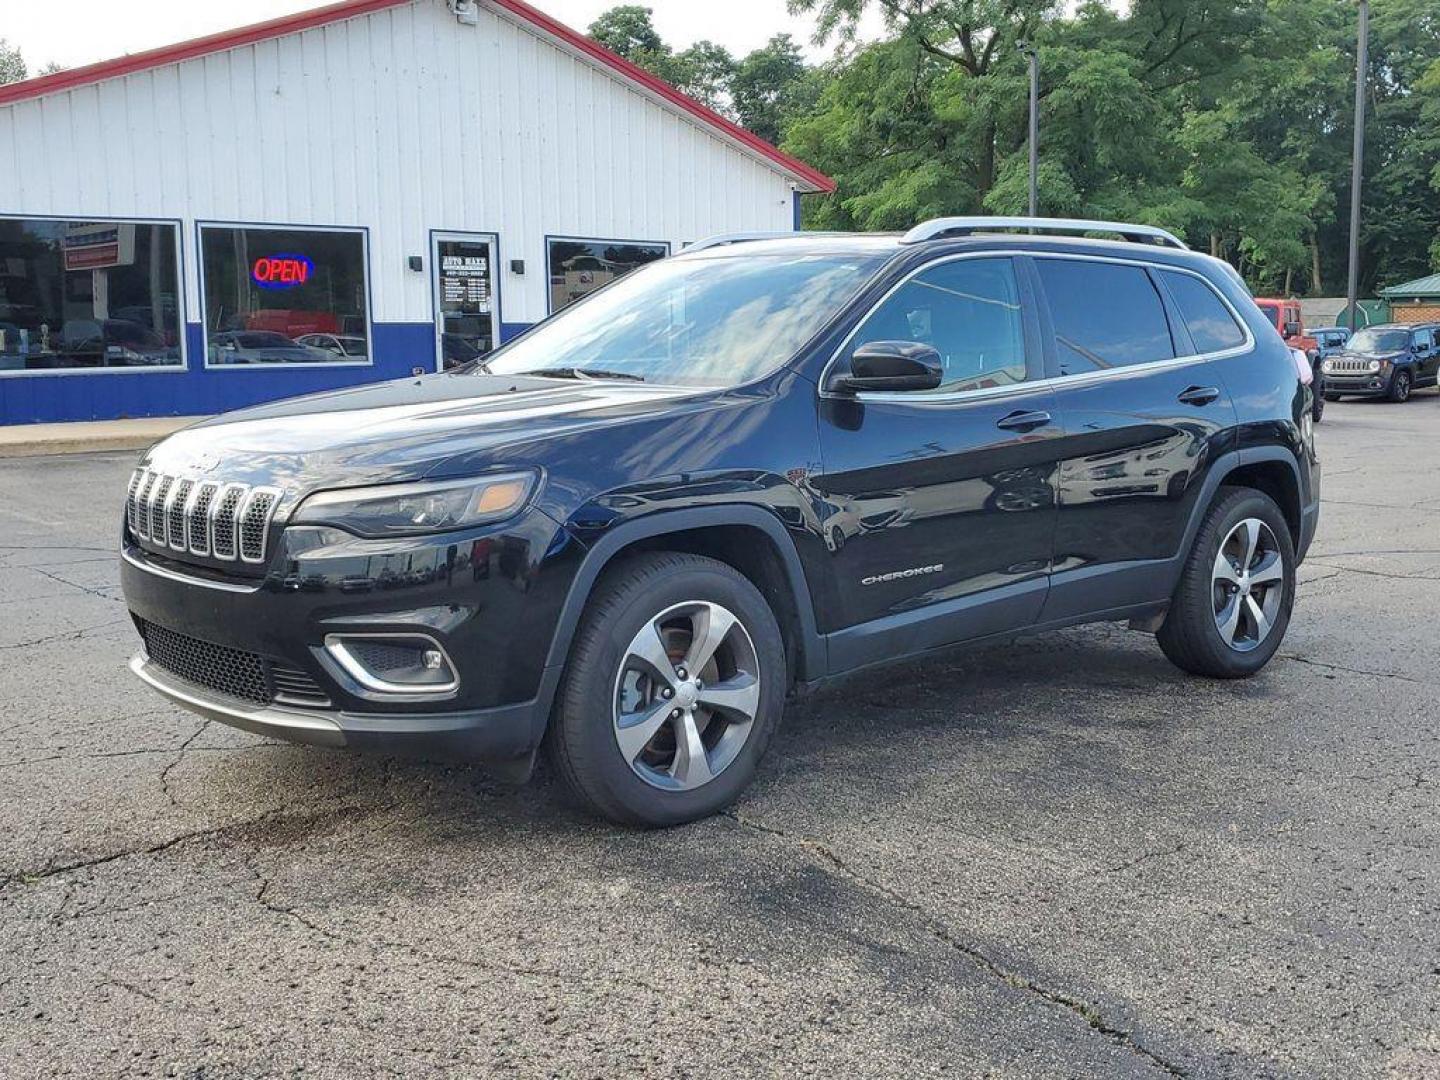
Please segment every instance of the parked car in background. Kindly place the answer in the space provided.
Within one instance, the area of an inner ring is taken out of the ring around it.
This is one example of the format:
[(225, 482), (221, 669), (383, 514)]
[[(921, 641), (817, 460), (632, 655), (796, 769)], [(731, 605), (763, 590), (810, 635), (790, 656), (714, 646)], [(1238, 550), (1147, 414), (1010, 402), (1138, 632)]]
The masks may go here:
[(303, 335), (296, 339), (297, 343), (310, 348), (322, 350), (337, 359), (354, 362), (368, 360), (368, 344), (365, 338), (357, 336), (316, 333)]
[(1362, 328), (1349, 339), (1344, 349), (1321, 362), (1322, 392), (1327, 401), (1339, 401), (1343, 396), (1382, 397), (1394, 402), (1406, 402), (1414, 389), (1437, 385), (1440, 367), (1440, 324), (1386, 324)]
[(1351, 331), (1347, 328), (1338, 326), (1307, 328), (1306, 333), (1317, 342), (1311, 360), (1320, 361), (1343, 350), (1351, 335)]
[(265, 363), (326, 363), (338, 359), (335, 354), (316, 348), (310, 348), (279, 333), (268, 331), (228, 331), (211, 335), (209, 347), (209, 363), (219, 365), (231, 365)]
[[(1277, 652), (1290, 621), (1298, 567), (1316, 531), (1320, 476), (1309, 415), (1311, 371), (1269, 329), (1232, 270), (1154, 227), (1074, 221), (957, 218), (931, 221), (904, 234), (716, 238), (627, 274), (469, 367), (250, 408), (198, 424), (151, 447), (130, 479), (122, 522), (122, 587), (144, 645), (131, 669), (169, 700), (217, 721), (291, 741), (479, 759), (523, 779), (543, 741), (564, 782), (593, 810), (630, 824), (671, 825), (718, 811), (744, 791), (773, 737), (788, 693), (945, 646), (1094, 621), (1129, 621), (1185, 671), (1225, 679), (1253, 675)], [(1119, 233), (1125, 240), (995, 233), (1004, 228)]]
[(1270, 323), (1290, 347), (1299, 349), (1308, 356), (1316, 347), (1316, 341), (1304, 330), (1300, 301), (1293, 299), (1267, 298), (1257, 298), (1255, 302)]

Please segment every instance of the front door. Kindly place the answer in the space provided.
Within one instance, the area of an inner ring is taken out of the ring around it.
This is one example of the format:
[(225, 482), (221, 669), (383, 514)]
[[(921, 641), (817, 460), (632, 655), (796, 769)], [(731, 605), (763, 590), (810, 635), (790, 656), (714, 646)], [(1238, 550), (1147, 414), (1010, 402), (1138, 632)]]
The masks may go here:
[(831, 663), (838, 671), (880, 655), (908, 652), (1030, 625), (1043, 604), (1054, 531), (1057, 427), (1050, 421), (1055, 402), (1041, 380), (1045, 366), (1029, 288), (1010, 256), (996, 256), (951, 258), (922, 268), (889, 294), (862, 323), (836, 359), (836, 370), (846, 370), (855, 348), (872, 341), (916, 341), (935, 347), (944, 365), (944, 381), (937, 391), (823, 395), (820, 414), (823, 475), (814, 481), (829, 505), (824, 531), (838, 589), (837, 633), (831, 639)]
[(442, 232), (433, 234), (431, 260), (435, 318), (436, 370), (448, 370), (492, 351), (499, 343), (499, 314), (495, 288), (497, 238), (492, 234)]

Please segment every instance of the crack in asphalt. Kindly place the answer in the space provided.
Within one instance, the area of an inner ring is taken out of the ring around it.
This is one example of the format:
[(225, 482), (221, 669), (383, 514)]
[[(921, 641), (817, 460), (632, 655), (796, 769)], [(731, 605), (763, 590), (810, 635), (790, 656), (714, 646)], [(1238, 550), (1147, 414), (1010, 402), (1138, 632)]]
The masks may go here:
[(600, 983), (609, 985), (619, 980), (663, 998), (668, 997), (667, 990), (629, 974), (618, 975), (614, 972), (598, 975), (513, 964), (437, 952), (409, 942), (371, 935), (359, 938), (335, 930), (293, 906), (280, 903), (267, 896), (274, 881), (253, 864), (252, 858), (246, 858), (243, 863), (260, 885), (252, 900), (271, 913), (293, 920), (312, 932), (348, 948), (363, 948), (373, 952), (382, 949), (399, 952), (426, 963), (440, 963), (493, 974), (497, 973), (540, 979), (555, 983)]
[[(111, 595), (100, 588), (86, 586), (36, 566), (30, 566), (19, 569), (27, 569), (55, 582), (74, 588), (88, 595), (94, 596), (111, 602), (125, 604), (124, 598)], [(110, 588), (117, 588), (119, 584), (108, 586)]]
[(1334, 671), (1383, 679), (1389, 679), (1427, 686), (1434, 685), (1427, 681), (1398, 673), (1357, 668), (1323, 661), (1295, 654), (1277, 653), (1275, 658), (1287, 660)]
[(159, 777), (161, 789), (171, 805), (176, 807), (180, 805), (170, 788), (169, 779), (171, 773), (181, 762), (194, 741), (210, 728), (214, 721), (208, 719), (201, 722), (194, 732), (176, 749), (175, 756), (162, 770)]
[(0, 649), (5, 651), (21, 649), (62, 640), (77, 640), (93, 633), (129, 622), (129, 618), (122, 618), (108, 621), (74, 630), (60, 632), (21, 642), (0, 645)]
[(1428, 573), (1404, 574), (1365, 569), (1326, 562), (1317, 557), (1312, 557), (1308, 560), (1311, 564), (1342, 572), (1411, 582), (1420, 581), (1436, 581), (1435, 577)]
[(1134, 1034), (1107, 1021), (1097, 1005), (1043, 984), (1005, 965), (954, 934), (936, 917), (908, 897), (852, 868), (825, 844), (812, 838), (796, 835), (752, 819), (735, 810), (725, 810), (718, 815), (728, 818), (741, 827), (797, 845), (854, 883), (919, 917), (927, 934), (965, 957), (980, 970), (1010, 986), (1074, 1013), (1092, 1030), (1149, 1062), (1170, 1076), (1183, 1078), (1189, 1075), (1184, 1069), (1144, 1045)]
[(40, 869), (15, 871), (0, 880), (0, 892), (17, 883), (29, 885), (78, 871), (93, 869), (130, 857), (143, 857), (162, 853), (184, 844), (233, 833), (241, 834), (260, 825), (313, 825), (329, 818), (356, 812), (368, 814), (390, 808), (385, 806), (358, 807), (341, 805), (326, 808), (313, 813), (293, 813), (290, 806), (284, 806), (246, 819), (184, 832), (146, 846), (128, 848), (60, 865), (48, 865)]
[(1191, 846), (1189, 842), (1181, 842), (1169, 848), (1145, 852), (1131, 859), (1106, 869), (1107, 874), (1123, 873), (1145, 862), (1158, 858), (1162, 858), (1181, 853)]

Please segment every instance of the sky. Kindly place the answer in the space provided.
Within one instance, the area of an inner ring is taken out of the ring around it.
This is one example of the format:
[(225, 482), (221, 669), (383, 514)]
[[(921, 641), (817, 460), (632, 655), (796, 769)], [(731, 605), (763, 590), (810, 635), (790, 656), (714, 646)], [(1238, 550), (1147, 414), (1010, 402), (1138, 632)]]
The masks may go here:
[[(199, 0), (96, 0), (80, 4), (56, 0), (0, 0), (0, 36), (19, 47), (33, 75), (48, 62), (73, 67), (322, 6), (327, 0), (232, 0), (228, 3)], [(702, 38), (719, 42), (738, 56), (762, 45), (775, 33), (790, 32), (815, 61), (830, 56), (831, 48), (812, 46), (813, 18), (787, 15), (784, 0), (724, 0), (719, 4), (700, 0), (630, 0), (653, 8), (656, 27), (667, 42), (679, 50)], [(536, 6), (569, 25), (583, 31), (598, 14), (626, 0), (530, 0)], [(873, 18), (865, 36), (875, 36), (880, 27)]]

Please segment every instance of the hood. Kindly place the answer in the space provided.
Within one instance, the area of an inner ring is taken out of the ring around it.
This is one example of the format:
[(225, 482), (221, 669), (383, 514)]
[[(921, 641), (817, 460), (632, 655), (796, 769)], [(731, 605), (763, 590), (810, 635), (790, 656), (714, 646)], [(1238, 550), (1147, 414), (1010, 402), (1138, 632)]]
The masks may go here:
[(658, 387), (619, 381), (579, 381), (472, 374), (444, 374), (382, 383), (306, 396), (230, 413), (184, 429), (152, 447), (143, 462), (163, 472), (281, 487), (292, 491), (447, 475), (447, 463), (462, 458), (465, 471), (474, 471), (476, 461), (493, 453), (497, 463), (533, 463), (505, 457), (505, 447), (622, 423), (672, 409), (679, 399), (712, 397), (712, 388)]
[(1346, 348), (1342, 348), (1330, 354), (1332, 358), (1345, 358), (1366, 361), (1378, 360), (1394, 362), (1409, 357), (1408, 353), (1404, 351), (1359, 352)]

